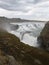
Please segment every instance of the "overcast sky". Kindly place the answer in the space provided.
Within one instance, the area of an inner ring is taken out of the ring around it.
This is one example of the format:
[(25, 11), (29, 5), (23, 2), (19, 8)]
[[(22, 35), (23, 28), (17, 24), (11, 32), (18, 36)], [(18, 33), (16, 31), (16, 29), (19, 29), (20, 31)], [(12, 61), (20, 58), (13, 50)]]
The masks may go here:
[(4, 17), (14, 18), (12, 17), (17, 18), (27, 19), (31, 19), (34, 20), (32, 19), (43, 20), (49, 20), (49, 0), (0, 0), (0, 16), (6, 16)]

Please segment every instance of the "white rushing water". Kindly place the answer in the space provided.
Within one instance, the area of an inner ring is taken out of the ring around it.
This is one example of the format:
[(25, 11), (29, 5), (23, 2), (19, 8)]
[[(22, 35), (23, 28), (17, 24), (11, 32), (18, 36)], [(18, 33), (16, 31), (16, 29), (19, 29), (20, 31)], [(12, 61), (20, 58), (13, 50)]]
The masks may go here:
[(15, 35), (20, 38), (21, 42), (25, 42), (23, 43), (28, 44), (31, 46), (38, 47), (40, 45), (38, 44), (37, 43), (37, 38), (40, 34), (40, 33), (45, 25), (45, 22), (25, 22), (21, 23), (9, 23), (12, 25), (10, 29), (10, 33), (14, 34)]

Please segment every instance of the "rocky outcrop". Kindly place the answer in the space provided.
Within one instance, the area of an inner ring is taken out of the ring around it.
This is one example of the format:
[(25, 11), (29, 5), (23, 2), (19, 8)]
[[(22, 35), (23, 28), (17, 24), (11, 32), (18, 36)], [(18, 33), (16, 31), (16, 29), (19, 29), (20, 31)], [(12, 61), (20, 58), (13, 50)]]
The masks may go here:
[(40, 36), (38, 38), (38, 43), (41, 44), (41, 47), (48, 51), (49, 51), (49, 21), (48, 21), (45, 26), (41, 33), (40, 32)]
[[(19, 38), (18, 38), (15, 36), (14, 35), (2, 30), (0, 30), (0, 65), (45, 65), (49, 65), (49, 54), (48, 53), (44, 51), (30, 46), (21, 42), (20, 42)], [(11, 64), (9, 64), (9, 63), (10, 63)]]

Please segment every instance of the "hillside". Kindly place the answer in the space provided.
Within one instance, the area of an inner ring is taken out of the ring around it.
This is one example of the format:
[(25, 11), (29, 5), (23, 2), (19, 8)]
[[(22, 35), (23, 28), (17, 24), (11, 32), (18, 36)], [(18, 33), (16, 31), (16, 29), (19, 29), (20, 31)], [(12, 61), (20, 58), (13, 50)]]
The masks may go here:
[(46, 21), (34, 20), (27, 20), (19, 18), (12, 18), (0, 17), (0, 22), (44, 22)]
[(21, 42), (20, 42), (19, 38), (18, 38), (12, 34), (8, 33), (7, 31), (1, 30), (0, 31), (0, 65), (49, 65), (49, 54), (46, 52), (42, 50), (32, 47)]

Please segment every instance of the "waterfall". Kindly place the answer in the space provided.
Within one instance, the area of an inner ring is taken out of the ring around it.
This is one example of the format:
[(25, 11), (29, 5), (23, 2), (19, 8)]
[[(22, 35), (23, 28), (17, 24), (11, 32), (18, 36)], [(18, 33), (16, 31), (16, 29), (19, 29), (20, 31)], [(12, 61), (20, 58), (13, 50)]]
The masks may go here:
[(38, 47), (40, 45), (38, 44), (37, 43), (37, 38), (40, 34), (40, 33), (45, 25), (45, 22), (25, 22), (21, 23), (10, 23), (11, 25), (15, 25), (16, 27), (16, 25), (20, 28), (13, 30), (10, 28), (12, 30), (9, 32), (15, 35), (20, 38), (20, 41), (26, 43), (24, 44), (29, 44), (31, 46)]

